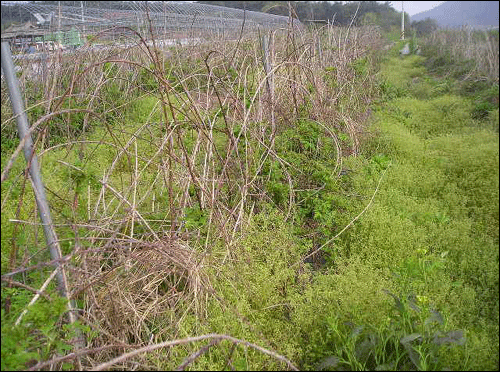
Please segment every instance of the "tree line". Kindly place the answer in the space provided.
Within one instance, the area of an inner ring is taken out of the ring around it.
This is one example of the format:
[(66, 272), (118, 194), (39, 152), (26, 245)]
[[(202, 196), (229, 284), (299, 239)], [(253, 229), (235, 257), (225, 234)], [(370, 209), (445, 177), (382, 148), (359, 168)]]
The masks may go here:
[[(322, 24), (331, 23), (341, 26), (348, 26), (352, 22), (354, 26), (367, 25), (376, 25), (389, 32), (392, 29), (401, 27), (401, 13), (393, 8), (390, 1), (381, 2), (373, 1), (351, 1), (347, 2), (335, 1), (229, 1), (194, 1), (201, 4), (215, 5), (247, 10), (294, 17), (299, 19), (302, 23), (311, 23)], [(411, 27), (420, 36), (438, 29), (438, 25), (435, 20), (428, 18), (424, 20), (410, 23), (409, 15), (405, 12), (405, 24)]]
[[(312, 22), (319, 23), (325, 23), (330, 22), (342, 26), (346, 26), (353, 22), (353, 25), (361, 25), (371, 23), (387, 29), (401, 24), (401, 13), (391, 7), (391, 2), (364, 1), (358, 2), (353, 1), (344, 3), (339, 1), (293, 1), (289, 2), (285, 1), (196, 1), (199, 3), (223, 6), (254, 11), (266, 12), (272, 14), (290, 16), (289, 3), (293, 9), (291, 15), (304, 23)], [(355, 20), (352, 19), (356, 13)]]

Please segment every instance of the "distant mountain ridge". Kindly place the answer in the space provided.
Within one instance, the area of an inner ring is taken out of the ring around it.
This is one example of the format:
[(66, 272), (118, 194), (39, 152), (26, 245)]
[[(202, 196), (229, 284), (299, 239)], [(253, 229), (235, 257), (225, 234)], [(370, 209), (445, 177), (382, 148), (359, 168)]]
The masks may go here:
[(419, 13), (411, 17), (411, 21), (420, 21), (429, 18), (436, 20), (441, 28), (458, 28), (462, 26), (470, 26), (474, 28), (490, 28), (499, 26), (499, 1), (448, 1), (430, 10)]

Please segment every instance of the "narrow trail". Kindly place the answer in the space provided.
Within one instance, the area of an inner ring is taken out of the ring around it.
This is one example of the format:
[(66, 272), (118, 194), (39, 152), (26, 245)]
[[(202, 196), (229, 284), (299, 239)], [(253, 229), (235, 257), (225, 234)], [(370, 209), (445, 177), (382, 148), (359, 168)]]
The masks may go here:
[(430, 76), (423, 65), (424, 57), (412, 55), (401, 58), (396, 55), (383, 62), (381, 73), (385, 80), (383, 87), (384, 98), (372, 107), (374, 112), (372, 130), (378, 134), (368, 147), (372, 163), (391, 165), (373, 206), (351, 231), (344, 243), (344, 250), (352, 257), (358, 258), (370, 269), (389, 273), (401, 296), (416, 296), (422, 305), (439, 310), (447, 320), (447, 328), (463, 330), (475, 359), (458, 368), (474, 369), (475, 362), (486, 360), (493, 355), (491, 368), (498, 367), (498, 231), (499, 141), (494, 119), (481, 121), (471, 118), (472, 101), (454, 93), (449, 81)]

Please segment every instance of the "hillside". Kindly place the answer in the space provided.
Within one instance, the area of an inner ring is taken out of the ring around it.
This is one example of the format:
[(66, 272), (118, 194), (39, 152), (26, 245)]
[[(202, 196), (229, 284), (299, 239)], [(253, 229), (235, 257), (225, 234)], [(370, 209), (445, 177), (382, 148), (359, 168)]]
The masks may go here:
[(499, 3), (495, 1), (448, 1), (430, 10), (419, 13), (411, 17), (411, 21), (420, 21), (429, 18), (435, 19), (440, 27), (453, 28), (460, 27), (464, 25), (472, 26), (475, 28), (483, 28), (498, 27), (499, 23)]

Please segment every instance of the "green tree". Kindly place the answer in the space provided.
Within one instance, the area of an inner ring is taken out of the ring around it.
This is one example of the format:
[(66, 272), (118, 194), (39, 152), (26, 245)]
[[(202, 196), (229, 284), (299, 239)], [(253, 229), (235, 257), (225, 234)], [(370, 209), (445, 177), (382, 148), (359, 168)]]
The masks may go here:
[(362, 25), (379, 25), (379, 22), (377, 14), (372, 12), (368, 12), (363, 15), (362, 21)]
[(438, 29), (438, 25), (436, 20), (429, 18), (427, 18), (421, 21), (416, 21), (411, 23), (411, 26), (416, 33), (418, 37), (429, 34)]

